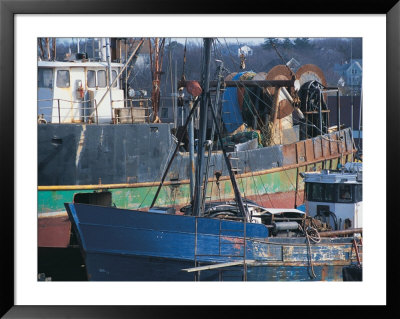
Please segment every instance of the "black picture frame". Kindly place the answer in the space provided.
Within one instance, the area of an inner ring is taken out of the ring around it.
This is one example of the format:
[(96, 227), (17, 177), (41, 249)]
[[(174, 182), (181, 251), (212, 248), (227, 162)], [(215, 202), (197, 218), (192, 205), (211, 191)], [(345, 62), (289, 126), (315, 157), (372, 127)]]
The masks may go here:
[[(394, 197), (399, 148), (397, 140), (399, 133), (399, 109), (400, 83), (399, 79), (400, 35), (400, 3), (393, 1), (319, 1), (295, 2), (284, 5), (278, 2), (269, 4), (260, 9), (260, 2), (250, 2), (228, 5), (223, 2), (218, 3), (207, 1), (189, 3), (184, 1), (116, 0), (54, 0), (50, 1), (38, 0), (0, 0), (0, 61), (1, 65), (0, 80), (0, 128), (1, 132), (0, 179), (4, 187), (1, 193), (0, 223), (1, 227), (1, 269), (0, 276), (1, 302), (0, 314), (6, 318), (112, 318), (184, 316), (203, 317), (212, 314), (219, 315), (231, 313), (242, 316), (251, 315), (246, 308), (228, 307), (201, 307), (135, 306), (16, 306), (14, 296), (14, 179), (15, 168), (14, 141), (14, 18), (15, 14), (121, 14), (168, 14), (172, 13), (191, 14), (211, 13), (215, 14), (232, 13), (252, 14), (257, 13), (272, 14), (285, 13), (302, 14), (307, 13), (320, 14), (324, 13), (337, 14), (386, 14), (387, 22), (386, 38), (387, 48), (387, 93), (386, 143), (387, 149), (387, 172), (381, 172), (387, 176), (387, 192), (386, 199), (380, 199), (383, 204), (386, 200), (387, 238), (387, 277), (381, 279), (387, 282), (387, 306), (370, 308), (329, 307), (329, 310), (324, 307), (321, 314), (348, 316), (360, 315), (361, 311), (374, 315), (375, 312), (395, 313), (395, 297), (394, 290), (399, 278), (394, 272), (394, 259), (398, 251), (395, 246), (396, 240), (394, 227), (396, 226)], [(285, 307), (285, 316), (297, 315), (305, 308), (293, 307)], [(280, 311), (275, 306), (267, 311)], [(240, 305), (239, 292), (236, 296)], [(379, 129), (379, 122), (375, 129)]]

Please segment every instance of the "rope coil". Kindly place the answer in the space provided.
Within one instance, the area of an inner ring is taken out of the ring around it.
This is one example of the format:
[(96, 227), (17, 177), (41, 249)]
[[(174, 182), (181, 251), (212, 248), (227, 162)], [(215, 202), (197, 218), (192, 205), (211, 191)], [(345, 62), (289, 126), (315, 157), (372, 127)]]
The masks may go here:
[(307, 253), (310, 265), (311, 271), (310, 276), (313, 280), (317, 277), (315, 274), (313, 266), (312, 258), (311, 245), (310, 240), (314, 243), (318, 243), (322, 240), (319, 233), (315, 227), (315, 225), (312, 219), (310, 219), (310, 224), (313, 226), (310, 226), (310, 225), (306, 227), (305, 223), (305, 219), (303, 222), (304, 229), (301, 225), (299, 225), (299, 229), (303, 232), (306, 238), (307, 244)]

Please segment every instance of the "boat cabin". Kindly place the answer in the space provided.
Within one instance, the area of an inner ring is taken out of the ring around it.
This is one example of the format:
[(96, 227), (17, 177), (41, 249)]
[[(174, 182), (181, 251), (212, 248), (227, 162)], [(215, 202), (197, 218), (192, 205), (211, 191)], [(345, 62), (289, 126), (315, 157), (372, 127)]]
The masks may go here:
[[(112, 108), (120, 108), (124, 107), (124, 92), (121, 88), (120, 80), (117, 80), (113, 85), (111, 94), (113, 103), (111, 107), (110, 94), (107, 90), (108, 86), (108, 66), (106, 62), (96, 62), (70, 61), (66, 62), (56, 61), (38, 61), (38, 113), (39, 121), (43, 123), (87, 123), (91, 122), (106, 123), (110, 123), (113, 118)], [(112, 77), (112, 81), (116, 78), (124, 64), (117, 63), (111, 63)]]
[(342, 170), (323, 170), (320, 172), (307, 172), (302, 174), (304, 178), (305, 186), (305, 204), (308, 215), (329, 224), (333, 230), (342, 230), (350, 228), (362, 228), (362, 163), (346, 163)]

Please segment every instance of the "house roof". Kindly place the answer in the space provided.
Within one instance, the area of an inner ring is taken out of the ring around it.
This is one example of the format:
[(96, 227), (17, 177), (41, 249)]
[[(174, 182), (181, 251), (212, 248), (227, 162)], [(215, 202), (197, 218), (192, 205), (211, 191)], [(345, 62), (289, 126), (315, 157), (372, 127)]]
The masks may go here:
[(240, 50), (252, 50), (249, 46), (245, 45), (243, 46), (242, 47), (241, 45)]
[(341, 64), (335, 64), (334, 67), (334, 71), (338, 72), (347, 71), (351, 66), (355, 66), (362, 70), (362, 59), (352, 59), (349, 63)]

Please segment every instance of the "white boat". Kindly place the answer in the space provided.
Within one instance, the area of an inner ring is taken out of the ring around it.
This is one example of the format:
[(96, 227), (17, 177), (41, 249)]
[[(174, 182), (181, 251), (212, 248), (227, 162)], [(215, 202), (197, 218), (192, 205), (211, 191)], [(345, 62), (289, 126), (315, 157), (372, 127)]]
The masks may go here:
[(308, 172), (302, 173), (305, 184), (305, 203), (306, 211), (309, 216), (319, 219), (323, 222), (327, 223), (333, 230), (343, 230), (351, 228), (362, 228), (362, 163), (348, 162), (339, 170), (323, 170), (319, 172)]

